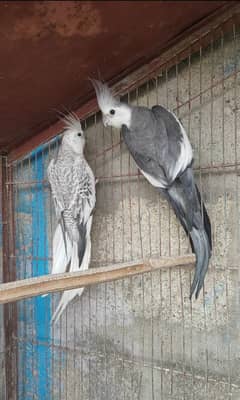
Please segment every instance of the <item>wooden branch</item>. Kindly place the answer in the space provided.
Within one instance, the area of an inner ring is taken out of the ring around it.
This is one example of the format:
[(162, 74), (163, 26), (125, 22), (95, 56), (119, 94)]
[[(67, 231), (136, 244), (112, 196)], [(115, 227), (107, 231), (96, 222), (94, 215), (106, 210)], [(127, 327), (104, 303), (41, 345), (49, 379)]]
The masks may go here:
[(48, 275), (6, 283), (0, 285), (0, 303), (7, 303), (52, 292), (56, 292), (71, 289), (88, 286), (120, 279), (160, 269), (180, 267), (187, 266), (187, 267), (192, 266), (195, 262), (195, 255), (184, 255), (186, 256), (168, 257), (163, 257), (156, 259), (141, 260), (129, 263), (123, 263), (97, 268), (93, 268), (83, 272), (77, 272)]

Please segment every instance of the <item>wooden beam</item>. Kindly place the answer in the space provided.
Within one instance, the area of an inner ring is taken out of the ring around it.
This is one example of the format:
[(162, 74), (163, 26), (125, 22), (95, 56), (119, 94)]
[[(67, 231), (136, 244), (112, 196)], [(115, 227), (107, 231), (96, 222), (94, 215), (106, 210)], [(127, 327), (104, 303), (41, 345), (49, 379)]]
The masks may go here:
[(89, 286), (101, 283), (117, 280), (135, 275), (153, 271), (158, 269), (162, 269), (180, 267), (191, 267), (195, 262), (195, 255), (184, 255), (186, 256), (168, 257), (164, 257), (137, 261), (129, 263), (123, 263), (97, 268), (93, 268), (83, 272), (61, 273), (63, 274), (48, 275), (6, 283), (0, 285), (0, 303), (7, 303), (52, 292), (56, 292), (60, 291)]

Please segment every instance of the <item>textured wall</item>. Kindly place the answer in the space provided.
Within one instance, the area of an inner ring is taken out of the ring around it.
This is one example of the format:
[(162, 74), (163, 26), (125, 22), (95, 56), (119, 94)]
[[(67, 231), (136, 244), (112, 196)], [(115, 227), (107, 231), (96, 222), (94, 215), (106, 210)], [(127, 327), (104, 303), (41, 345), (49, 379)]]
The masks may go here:
[[(185, 268), (153, 272), (137, 277), (86, 289), (82, 298), (70, 305), (60, 321), (50, 331), (49, 322), (49, 299), (53, 298), (52, 307), (56, 307), (58, 295), (42, 299), (19, 302), (20, 398), (25, 400), (36, 392), (41, 399), (122, 400), (141, 400), (240, 399), (239, 276), (239, 201), (240, 187), (239, 176), (240, 148), (239, 111), (240, 103), (239, 74), (233, 74), (240, 68), (240, 39), (232, 34), (220, 39), (170, 70), (161, 72), (156, 82), (152, 81), (128, 96), (131, 102), (150, 106), (159, 103), (176, 112), (185, 126), (194, 149), (195, 168), (201, 167), (201, 174), (196, 170), (196, 177), (212, 221), (214, 251), (204, 290), (197, 301), (190, 302), (188, 298), (192, 272)], [(92, 234), (92, 266), (98, 266), (150, 256), (187, 254), (190, 250), (188, 241), (168, 205), (142, 177), (138, 176), (136, 167), (123, 144), (117, 145), (120, 139), (119, 131), (104, 129), (97, 117), (95, 123), (87, 122), (87, 155), (99, 181), (97, 188), (97, 201)], [(20, 277), (43, 273), (46, 266), (45, 257), (51, 263), (51, 237), (56, 223), (47, 185), (16, 185), (17, 217), (17, 265)], [(54, 142), (16, 167), (15, 180), (25, 181), (44, 178), (49, 160), (56, 151)], [(28, 371), (26, 376), (23, 368), (27, 358)], [(40, 225), (43, 217), (48, 226)], [(114, 145), (113, 149), (103, 152)]]

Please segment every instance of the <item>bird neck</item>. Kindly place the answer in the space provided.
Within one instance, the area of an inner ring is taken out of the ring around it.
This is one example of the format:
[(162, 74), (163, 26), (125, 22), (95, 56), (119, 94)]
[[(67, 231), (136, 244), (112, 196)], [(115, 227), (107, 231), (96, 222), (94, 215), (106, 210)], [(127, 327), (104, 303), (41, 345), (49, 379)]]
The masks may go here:
[(71, 148), (71, 147), (66, 144), (65, 144), (60, 147), (58, 155), (58, 159), (59, 161), (63, 160), (65, 163), (66, 161), (72, 163), (83, 158), (84, 157), (83, 152), (81, 153), (75, 153)]
[(126, 125), (129, 129), (131, 124), (131, 120), (132, 112), (131, 107), (126, 104), (122, 104), (121, 109), (121, 119), (122, 125)]

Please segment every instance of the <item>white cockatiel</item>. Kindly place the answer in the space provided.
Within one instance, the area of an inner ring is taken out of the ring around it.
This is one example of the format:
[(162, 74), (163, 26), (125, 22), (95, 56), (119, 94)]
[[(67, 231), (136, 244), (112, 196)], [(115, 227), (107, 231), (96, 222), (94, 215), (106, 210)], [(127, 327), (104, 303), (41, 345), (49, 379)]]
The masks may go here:
[(193, 154), (191, 145), (184, 128), (177, 116), (162, 106), (156, 105), (151, 108), (130, 105), (122, 102), (115, 98), (106, 84), (96, 80), (91, 80), (96, 92), (99, 107), (102, 112), (104, 126), (110, 126), (121, 129), (122, 136), (130, 152), (141, 172), (146, 178), (169, 202), (185, 231), (189, 236), (192, 249), (196, 256), (196, 265), (194, 278), (190, 291), (190, 299), (194, 292), (197, 299), (203, 285), (205, 276), (207, 272), (212, 249), (211, 224), (208, 214), (195, 181), (192, 167), (193, 161)]
[[(61, 144), (56, 159), (52, 159), (48, 167), (48, 177), (50, 184), (58, 222), (53, 240), (53, 253), (52, 274), (58, 273), (88, 270), (91, 253), (91, 240), (90, 236), (92, 221), (92, 213), (95, 206), (96, 197), (95, 192), (95, 178), (91, 169), (84, 156), (84, 152), (85, 140), (80, 121), (75, 115), (69, 114), (65, 119), (65, 129), (63, 135)], [(59, 303), (52, 317), (52, 322), (56, 322), (68, 304), (76, 295), (81, 296), (83, 292), (84, 288), (80, 288), (63, 292)]]

